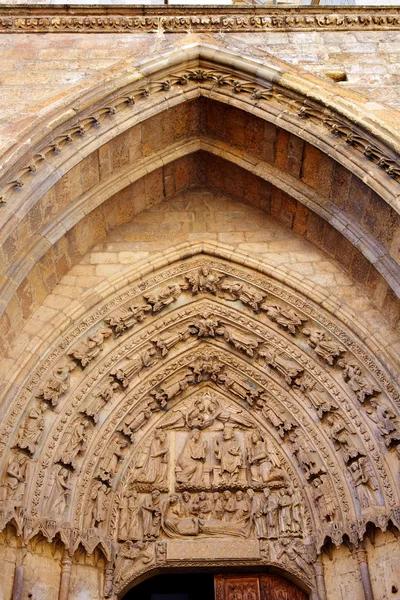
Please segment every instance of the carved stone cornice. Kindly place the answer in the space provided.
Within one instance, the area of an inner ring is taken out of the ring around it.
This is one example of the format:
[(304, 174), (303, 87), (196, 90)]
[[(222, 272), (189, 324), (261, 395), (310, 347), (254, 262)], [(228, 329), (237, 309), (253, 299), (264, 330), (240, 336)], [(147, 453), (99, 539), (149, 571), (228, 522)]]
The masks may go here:
[(300, 31), (327, 30), (332, 31), (377, 30), (400, 30), (400, 13), (392, 8), (364, 7), (280, 7), (242, 6), (220, 7), (180, 7), (179, 12), (173, 7), (95, 6), (80, 7), (39, 5), (33, 6), (12, 6), (2, 5), (0, 9), (0, 33), (159, 33), (216, 32), (214, 33), (278, 31)]

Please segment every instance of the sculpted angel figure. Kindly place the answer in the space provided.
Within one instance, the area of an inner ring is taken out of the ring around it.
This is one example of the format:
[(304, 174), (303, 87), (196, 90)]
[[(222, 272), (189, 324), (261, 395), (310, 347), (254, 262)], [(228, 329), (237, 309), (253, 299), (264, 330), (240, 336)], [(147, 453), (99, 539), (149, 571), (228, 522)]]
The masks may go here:
[(288, 308), (284, 309), (280, 306), (276, 304), (271, 304), (263, 303), (260, 308), (265, 311), (267, 315), (270, 320), (277, 323), (280, 327), (289, 331), (292, 335), (296, 335), (296, 328), (301, 326), (301, 325), (308, 320), (298, 314), (292, 309)]
[(82, 412), (93, 419), (94, 423), (97, 423), (99, 418), (99, 413), (103, 406), (112, 399), (114, 394), (116, 390), (120, 387), (119, 384), (113, 377), (109, 376), (106, 381), (101, 390), (96, 393), (85, 408), (83, 408), (81, 412)]
[(177, 462), (177, 466), (181, 468), (181, 471), (177, 473), (177, 480), (181, 483), (187, 483), (197, 487), (202, 485), (203, 481), (203, 470), (206, 458), (207, 449), (208, 445), (206, 441), (201, 441), (201, 434), (198, 429), (194, 429), (189, 435)]
[(152, 312), (154, 313), (158, 312), (178, 299), (181, 293), (181, 288), (179, 284), (170, 284), (165, 288), (158, 292), (153, 292), (147, 293), (143, 295), (144, 299), (152, 306)]
[(34, 453), (38, 444), (44, 428), (44, 422), (43, 413), (47, 410), (48, 406), (46, 403), (41, 403), (40, 405), (36, 405), (31, 408), (23, 423), (20, 427), (18, 433), (17, 446), (21, 449), (27, 449), (32, 454)]
[(111, 442), (105, 454), (100, 461), (99, 468), (99, 475), (100, 479), (104, 482), (110, 482), (117, 471), (119, 463), (123, 459), (124, 450), (128, 443), (127, 441), (116, 437)]
[(191, 289), (193, 296), (201, 292), (208, 292), (215, 295), (218, 289), (218, 283), (222, 277), (209, 269), (210, 267), (204, 266), (197, 273), (191, 274), (186, 276), (187, 283), (187, 287)]
[(221, 479), (229, 483), (235, 483), (238, 481), (239, 471), (243, 463), (242, 450), (235, 434), (231, 426), (225, 424), (223, 434), (215, 439), (214, 446), (214, 450), (215, 456), (220, 463), (221, 475)]
[(386, 447), (389, 448), (400, 443), (400, 423), (394, 411), (387, 405), (383, 403), (379, 403), (374, 400), (370, 400), (370, 406), (365, 410), (372, 421), (376, 423), (378, 429), (384, 440)]
[(316, 354), (321, 358), (329, 365), (334, 365), (336, 359), (340, 358), (345, 351), (345, 348), (326, 335), (324, 331), (307, 328), (302, 331), (308, 338), (307, 342), (310, 347), (314, 349)]
[(133, 327), (136, 323), (143, 322), (152, 308), (150, 304), (146, 304), (142, 305), (132, 305), (127, 307), (124, 312), (117, 313), (106, 319), (105, 321), (113, 330), (116, 337), (120, 336), (126, 330)]
[(351, 476), (353, 485), (356, 491), (361, 508), (365, 509), (371, 506), (375, 506), (380, 504), (376, 496), (376, 492), (379, 490), (376, 476), (371, 466), (366, 457), (360, 457), (359, 459), (351, 463), (351, 465), (347, 468)]
[[(264, 301), (265, 295), (257, 290), (239, 281), (233, 280), (225, 280), (221, 285), (221, 290), (225, 291), (232, 296), (234, 300), (240, 300), (244, 304), (248, 305), (256, 312), (258, 312), (260, 308), (260, 304)], [(226, 299), (230, 299), (229, 297)]]
[(329, 522), (334, 519), (336, 511), (336, 505), (332, 488), (326, 476), (321, 476), (312, 480), (312, 494), (320, 515), (323, 519)]
[(101, 351), (104, 340), (112, 335), (112, 329), (105, 327), (98, 329), (98, 331), (77, 343), (67, 354), (71, 357), (84, 368), (95, 358), (96, 358)]

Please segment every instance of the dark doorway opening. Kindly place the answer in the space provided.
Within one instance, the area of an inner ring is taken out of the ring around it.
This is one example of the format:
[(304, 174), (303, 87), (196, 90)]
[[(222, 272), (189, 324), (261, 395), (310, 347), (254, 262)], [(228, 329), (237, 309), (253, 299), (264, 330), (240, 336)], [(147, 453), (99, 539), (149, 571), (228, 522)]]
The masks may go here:
[(176, 573), (174, 574), (158, 575), (147, 580), (132, 589), (124, 596), (123, 600), (214, 600), (214, 573), (192, 573), (188, 574), (182, 573)]

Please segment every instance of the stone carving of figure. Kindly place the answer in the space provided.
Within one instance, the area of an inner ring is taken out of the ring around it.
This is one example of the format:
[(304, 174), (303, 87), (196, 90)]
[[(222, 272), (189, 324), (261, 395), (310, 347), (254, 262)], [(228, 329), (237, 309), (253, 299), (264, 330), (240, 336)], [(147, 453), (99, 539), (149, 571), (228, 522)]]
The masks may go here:
[(312, 571), (309, 565), (309, 554), (302, 543), (299, 539), (282, 538), (276, 544), (276, 556), (278, 561), (282, 559), (284, 564), (294, 564), (310, 578)]
[(160, 311), (165, 307), (169, 305), (178, 299), (181, 293), (181, 288), (179, 284), (170, 284), (165, 288), (158, 292), (147, 293), (143, 295), (144, 299), (152, 306), (152, 312), (156, 313)]
[(23, 497), (25, 492), (26, 482), (26, 478), (28, 463), (28, 457), (21, 453), (20, 454), (12, 455), (9, 459), (2, 486), (3, 490), (3, 501), (7, 501), (8, 508), (13, 509), (22, 507), (23, 501)]
[(400, 427), (398, 419), (393, 410), (387, 405), (383, 403), (379, 403), (374, 400), (370, 400), (370, 406), (366, 410), (369, 417), (376, 425), (385, 443), (388, 448), (398, 445), (400, 442)]
[(130, 541), (127, 541), (123, 544), (121, 544), (115, 566), (114, 577), (114, 581), (117, 585), (123, 579), (125, 572), (130, 570), (132, 564), (137, 562), (144, 565), (148, 565), (155, 560), (155, 554), (153, 545), (142, 541), (138, 541), (134, 543)]
[(328, 479), (327, 476), (321, 476), (312, 480), (312, 494), (321, 518), (329, 522), (335, 519), (336, 507), (333, 491)]
[[(265, 298), (264, 294), (259, 292), (255, 289), (239, 281), (231, 280), (226, 280), (220, 285), (221, 290), (226, 292), (236, 300), (240, 300), (244, 304), (248, 305), (256, 312), (258, 312), (261, 304)], [(229, 296), (227, 299), (230, 300)]]
[(153, 342), (155, 346), (159, 351), (162, 357), (167, 356), (172, 348), (177, 344), (182, 341), (187, 341), (191, 335), (190, 327), (182, 331), (173, 331), (165, 335), (154, 340)]
[(301, 379), (297, 379), (295, 383), (297, 388), (307, 397), (316, 410), (318, 415), (319, 419), (323, 418), (325, 413), (328, 413), (337, 409), (337, 407), (321, 384), (307, 374), (306, 374)]
[(261, 342), (253, 339), (237, 330), (224, 326), (219, 329), (225, 341), (233, 345), (235, 348), (251, 357), (255, 356), (255, 352)]
[(23, 423), (19, 428), (16, 446), (22, 449), (27, 449), (33, 455), (39, 442), (45, 425), (44, 421), (43, 414), (48, 407), (46, 403), (42, 402), (41, 404), (37, 404), (30, 409), (28, 414)]
[(256, 495), (253, 489), (249, 488), (247, 491), (247, 495), (249, 499), (251, 504), (250, 508), (251, 512), (251, 516), (254, 526), (254, 530), (255, 534), (258, 539), (265, 539), (268, 537), (267, 532), (266, 507), (266, 503), (268, 496), (270, 492), (269, 488), (265, 488), (263, 495)]
[(112, 335), (112, 330), (107, 327), (102, 327), (97, 332), (78, 342), (79, 343), (66, 353), (74, 359), (83, 369), (95, 358), (98, 356), (101, 351), (104, 340)]
[(118, 368), (112, 371), (110, 376), (124, 388), (127, 388), (131, 379), (135, 376), (144, 368), (148, 368), (154, 365), (158, 359), (156, 349), (151, 346), (129, 357), (129, 362), (122, 368)]
[(247, 457), (251, 478), (251, 482), (255, 484), (266, 483), (271, 471), (271, 466), (280, 466), (279, 458), (277, 457), (274, 449), (272, 449), (271, 456), (268, 451), (271, 449), (266, 443), (259, 432), (254, 431), (251, 435), (247, 445)]
[(139, 430), (151, 417), (154, 411), (159, 409), (152, 403), (148, 403), (141, 412), (127, 417), (124, 422), (120, 429), (124, 434), (130, 438), (131, 442), (135, 441), (134, 440), (134, 436), (135, 432)]
[(186, 441), (183, 449), (177, 461), (177, 466), (181, 468), (181, 472), (177, 474), (177, 481), (195, 486), (196, 487), (203, 485), (203, 470), (206, 458), (207, 448), (207, 441), (201, 441), (201, 434), (198, 429), (194, 429), (189, 435)]
[(112, 440), (106, 451), (105, 455), (101, 459), (99, 465), (99, 478), (104, 482), (111, 482), (118, 469), (119, 463), (122, 459), (124, 454), (124, 450), (129, 442), (116, 436)]
[(284, 410), (285, 409), (279, 409), (271, 402), (271, 398), (266, 394), (261, 394), (260, 401), (257, 405), (257, 409), (261, 408), (262, 415), (276, 428), (281, 438), (284, 438), (286, 433), (295, 427), (295, 424)]
[(380, 389), (376, 387), (373, 383), (371, 383), (363, 376), (361, 368), (357, 365), (345, 363), (340, 364), (343, 368), (343, 378), (348, 384), (356, 396), (360, 403), (364, 403), (368, 399), (373, 397), (380, 393)]
[(234, 521), (236, 510), (236, 505), (235, 496), (229, 490), (225, 490), (222, 495), (223, 495), (224, 505), (224, 520), (229, 522)]
[(64, 434), (60, 444), (59, 456), (58, 461), (61, 462), (65, 465), (70, 465), (74, 470), (77, 465), (76, 460), (77, 456), (85, 451), (87, 447), (88, 434), (89, 420), (84, 419), (74, 424), (74, 426)]
[(137, 323), (143, 322), (146, 318), (148, 314), (152, 310), (152, 306), (148, 303), (143, 305), (133, 305), (129, 306), (124, 310), (113, 315), (105, 320), (106, 324), (113, 330), (116, 337), (118, 337), (125, 331), (133, 327)]
[(293, 489), (291, 497), (292, 501), (292, 532), (295, 536), (301, 534), (303, 527), (302, 504), (302, 500), (298, 489)]
[(90, 527), (98, 527), (107, 520), (108, 501), (108, 497), (110, 492), (110, 488), (106, 485), (99, 481), (95, 481), (92, 487), (90, 496), (91, 502), (91, 514)]
[(49, 510), (50, 514), (56, 517), (61, 516), (65, 513), (70, 497), (72, 488), (71, 477), (71, 472), (66, 468), (60, 465), (54, 472), (54, 477), (47, 505), (47, 509)]
[(222, 499), (221, 498), (221, 494), (218, 492), (214, 492), (213, 495), (213, 518), (216, 520), (221, 521), (223, 520), (224, 512), (224, 504)]
[(376, 493), (379, 489), (377, 479), (371, 466), (366, 457), (360, 457), (357, 461), (352, 462), (348, 469), (352, 479), (352, 482), (362, 509), (372, 506), (376, 506), (380, 504), (376, 496)]
[(236, 492), (235, 497), (236, 510), (235, 517), (235, 521), (239, 523), (246, 522), (249, 518), (251, 514), (251, 509), (249, 499), (245, 496), (244, 492), (240, 490)]
[(135, 489), (129, 488), (122, 498), (119, 507), (119, 522), (118, 539), (123, 541), (128, 540), (138, 540), (142, 539), (141, 514), (141, 507), (137, 492)]
[(280, 527), (279, 525), (280, 521), (280, 497), (276, 494), (270, 492), (269, 487), (264, 490), (264, 495), (267, 500), (266, 504), (267, 526), (268, 538), (271, 539), (279, 537)]
[(45, 383), (43, 388), (40, 388), (36, 396), (46, 401), (50, 402), (52, 407), (54, 408), (58, 405), (60, 397), (70, 388), (70, 373), (75, 367), (74, 363), (65, 364), (61, 365), (54, 369), (52, 375)]
[(192, 322), (188, 328), (191, 335), (195, 335), (199, 338), (215, 337), (223, 334), (224, 328), (217, 319), (211, 317), (204, 316)]
[(222, 277), (209, 269), (209, 268), (205, 266), (200, 269), (197, 273), (191, 274), (186, 276), (187, 283), (187, 287), (191, 289), (192, 294), (195, 295), (201, 292), (208, 292), (215, 295), (218, 289), (218, 283)]
[(202, 491), (199, 495), (199, 517), (202, 519), (209, 519), (213, 511), (213, 504), (212, 500), (208, 494), (204, 491)]
[(307, 479), (325, 472), (317, 452), (311, 447), (309, 443), (300, 432), (293, 432), (289, 434), (288, 439), (291, 445), (293, 453), (296, 457), (301, 467), (304, 469)]
[(156, 430), (148, 448), (139, 458), (135, 468), (136, 475), (134, 475), (135, 480), (139, 482), (151, 483), (160, 485), (164, 485), (166, 480), (169, 456), (169, 445), (167, 435), (164, 431)]
[(93, 419), (94, 423), (97, 423), (99, 418), (99, 413), (103, 406), (111, 400), (116, 390), (120, 387), (118, 382), (114, 380), (114, 378), (109, 376), (106, 381), (101, 390), (95, 394), (87, 406), (80, 411)]
[(221, 480), (227, 483), (238, 483), (239, 471), (243, 463), (242, 451), (238, 440), (231, 426), (225, 425), (222, 435), (218, 436), (215, 440), (214, 445), (214, 452), (216, 457), (220, 464)]
[(315, 330), (307, 328), (302, 331), (308, 338), (307, 342), (310, 347), (315, 350), (315, 353), (329, 365), (334, 365), (335, 361), (341, 357), (346, 349), (326, 335), (324, 331), (320, 330)]
[(153, 490), (150, 494), (145, 497), (142, 503), (141, 509), (143, 528), (143, 534), (144, 540), (153, 540), (159, 537), (161, 527), (162, 515), (161, 495), (159, 490)]
[(354, 432), (344, 421), (338, 414), (334, 415), (329, 415), (326, 422), (329, 429), (330, 436), (336, 447), (336, 449), (341, 449), (345, 463), (347, 463), (352, 459), (364, 454), (353, 441)]
[(285, 380), (288, 385), (292, 387), (293, 381), (301, 375), (305, 370), (295, 361), (283, 353), (274, 350), (265, 345), (259, 350), (259, 356), (265, 359), (265, 363), (275, 369)]
[(302, 324), (308, 320), (298, 314), (292, 309), (288, 308), (284, 309), (280, 306), (276, 304), (271, 304), (263, 303), (260, 308), (265, 311), (267, 315), (270, 320), (277, 323), (280, 327), (289, 331), (292, 335), (296, 335), (297, 329), (295, 328), (301, 327)]
[(285, 535), (289, 535), (292, 531), (292, 500), (290, 490), (282, 488), (279, 494), (279, 526), (280, 534)]
[[(164, 509), (164, 514), (162, 526), (164, 532), (168, 537), (183, 536), (196, 536), (200, 531), (199, 519), (193, 516), (185, 519), (184, 512), (178, 494), (171, 494), (168, 499)], [(205, 513), (202, 517), (203, 520), (206, 515)]]

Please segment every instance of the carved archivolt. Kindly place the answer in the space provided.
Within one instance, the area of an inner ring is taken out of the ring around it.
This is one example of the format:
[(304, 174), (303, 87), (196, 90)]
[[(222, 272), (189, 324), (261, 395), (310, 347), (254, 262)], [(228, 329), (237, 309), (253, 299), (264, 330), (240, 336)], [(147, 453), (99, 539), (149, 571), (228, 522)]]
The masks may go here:
[(57, 532), (71, 553), (81, 544), (89, 552), (100, 546), (108, 560), (105, 595), (123, 589), (130, 577), (168, 561), (168, 552), (189, 540), (246, 540), (248, 551), (257, 553), (257, 560), (277, 564), (287, 561), (304, 580), (313, 582), (313, 564), (327, 537), (339, 546), (345, 533), (355, 546), (362, 537), (370, 520), (380, 527), (399, 526), (398, 476), (400, 452), (399, 397), (394, 385), (361, 342), (339, 319), (283, 284), (244, 267), (205, 255), (183, 260), (144, 278), (101, 306), (73, 329), (52, 349), (14, 401), (2, 428), (1, 527), (12, 521), (25, 541), (40, 533), (51, 540)]

